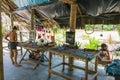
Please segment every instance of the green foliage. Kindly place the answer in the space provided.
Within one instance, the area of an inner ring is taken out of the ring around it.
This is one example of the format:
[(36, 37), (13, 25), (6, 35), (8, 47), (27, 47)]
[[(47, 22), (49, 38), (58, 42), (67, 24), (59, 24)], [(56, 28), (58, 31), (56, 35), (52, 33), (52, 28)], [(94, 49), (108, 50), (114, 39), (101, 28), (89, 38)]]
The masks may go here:
[(88, 30), (93, 30), (94, 25), (88, 24), (89, 25), (85, 25), (85, 29)]
[(66, 28), (64, 27), (62, 28), (56, 27), (54, 28), (55, 32), (54, 30), (55, 34), (56, 42), (57, 45), (62, 45), (63, 41), (65, 41), (66, 33)]
[(85, 48), (91, 49), (95, 49), (96, 50), (98, 46), (99, 44), (100, 46), (100, 41), (94, 37), (89, 37), (89, 43), (87, 43), (85, 44)]
[(92, 30), (94, 30), (92, 29), (99, 31), (97, 30), (101, 30), (101, 26), (103, 26), (103, 30), (105, 31), (109, 31), (114, 30), (114, 29), (113, 25), (95, 25), (87, 24), (89, 25), (85, 25), (85, 29), (89, 31)]
[(103, 25), (103, 30), (108, 31), (114, 30), (113, 29), (113, 25)]
[(55, 25), (53, 29), (54, 33), (57, 33), (59, 29), (60, 28), (56, 26)]
[(2, 26), (2, 35), (4, 36), (6, 33), (6, 29), (7, 27), (4, 23)]

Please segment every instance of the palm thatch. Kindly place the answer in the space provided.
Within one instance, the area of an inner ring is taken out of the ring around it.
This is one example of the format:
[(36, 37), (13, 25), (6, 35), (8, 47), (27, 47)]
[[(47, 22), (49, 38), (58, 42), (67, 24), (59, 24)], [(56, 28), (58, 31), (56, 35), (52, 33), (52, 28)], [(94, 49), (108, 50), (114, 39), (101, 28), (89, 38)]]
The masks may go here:
[(10, 0), (2, 0), (2, 4), (1, 2), (2, 8), (2, 12), (3, 12), (10, 17), (11, 17), (11, 13), (13, 16), (13, 21), (16, 21), (21, 23), (25, 26), (28, 26), (29, 28), (29, 24), (28, 24), (23, 20), (20, 18), (18, 14), (14, 13), (14, 9), (15, 9), (19, 8)]

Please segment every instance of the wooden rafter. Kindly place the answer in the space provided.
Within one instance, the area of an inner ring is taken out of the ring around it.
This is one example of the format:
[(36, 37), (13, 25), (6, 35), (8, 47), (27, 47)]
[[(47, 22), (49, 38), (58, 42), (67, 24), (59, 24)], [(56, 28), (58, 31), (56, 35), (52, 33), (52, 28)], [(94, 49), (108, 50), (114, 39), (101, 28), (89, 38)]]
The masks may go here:
[(72, 4), (76, 3), (76, 0), (59, 0), (65, 3)]
[(15, 10), (13, 9), (19, 8), (10, 0), (2, 0), (2, 3), (1, 3), (3, 10), (2, 8), (2, 12), (5, 12), (7, 16), (8, 14), (9, 18), (11, 13), (13, 14), (13, 20), (16, 21), (24, 23), (26, 23), (26, 25), (28, 25), (25, 21), (20, 18), (19, 15), (13, 12)]

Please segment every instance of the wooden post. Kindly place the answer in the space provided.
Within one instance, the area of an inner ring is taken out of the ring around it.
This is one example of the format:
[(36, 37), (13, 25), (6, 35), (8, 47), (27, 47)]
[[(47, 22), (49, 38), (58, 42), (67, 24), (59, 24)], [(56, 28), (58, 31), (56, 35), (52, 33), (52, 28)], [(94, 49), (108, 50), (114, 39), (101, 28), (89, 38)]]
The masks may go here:
[(86, 59), (85, 62), (85, 80), (88, 80), (88, 59)]
[(49, 67), (48, 71), (49, 73), (48, 78), (52, 77), (51, 76), (51, 72), (50, 71), (52, 68), (52, 53), (50, 51), (49, 56), (49, 66), (47, 67)]
[(65, 65), (65, 56), (63, 54), (63, 60), (62, 64), (63, 62), (62, 67), (62, 71), (64, 71)]
[[(22, 32), (20, 32), (20, 40), (22, 43)], [(22, 48), (23, 47), (20, 47), (21, 55), (23, 55)]]
[(13, 13), (11, 13), (10, 16), (11, 21), (11, 25), (10, 28), (12, 29), (14, 25), (13, 17)]
[(84, 16), (83, 18), (82, 15), (81, 6), (80, 8), (78, 4), (77, 3), (77, 8), (80, 15), (81, 15), (80, 20), (81, 18), (81, 26), (80, 24), (82, 30), (83, 29), (85, 28)]
[[(77, 4), (75, 3), (73, 4), (71, 4), (71, 8), (70, 19), (70, 31), (75, 32), (76, 26), (76, 20), (77, 8)], [(73, 63), (74, 59), (73, 57), (69, 57), (69, 62), (70, 66), (69, 64), (69, 70), (73, 70), (73, 67), (72, 66), (74, 62)]]
[(2, 0), (0, 0), (0, 80), (4, 80), (4, 73), (3, 60), (3, 54), (2, 41), (2, 24), (1, 20), (2, 22), (1, 17), (1, 6)]
[[(95, 62), (95, 71), (97, 74), (98, 68), (98, 57), (96, 57)], [(97, 76), (96, 75), (95, 80), (97, 80)]]
[(31, 9), (31, 30), (35, 29), (34, 28), (34, 9)]
[(75, 32), (76, 26), (76, 18), (77, 14), (76, 16), (77, 12), (77, 4), (73, 3), (75, 4), (71, 4), (71, 8), (70, 17), (70, 30), (73, 32)]

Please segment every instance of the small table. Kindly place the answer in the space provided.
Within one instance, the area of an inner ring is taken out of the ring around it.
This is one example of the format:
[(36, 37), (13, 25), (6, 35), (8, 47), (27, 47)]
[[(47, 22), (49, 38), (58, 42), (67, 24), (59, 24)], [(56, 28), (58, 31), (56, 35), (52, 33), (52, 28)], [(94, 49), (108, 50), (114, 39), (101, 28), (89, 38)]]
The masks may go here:
[[(62, 65), (62, 70), (64, 71), (65, 64), (66, 65), (70, 65), (74, 68), (85, 70), (85, 80), (88, 80), (88, 72), (94, 73), (93, 77), (92, 78), (92, 79), (96, 78), (94, 79), (97, 80), (97, 73), (98, 75), (97, 70), (98, 63), (97, 62), (98, 58), (96, 57), (102, 52), (97, 50), (92, 50), (78, 49), (67, 49), (60, 47), (55, 47), (57, 48), (53, 48), (49, 49), (49, 62), (50, 60), (49, 65), (49, 71), (48, 69), (49, 75), (49, 79), (51, 77), (51, 73), (59, 76), (64, 78), (68, 80), (75, 80), (75, 79), (66, 75), (64, 75), (52, 69), (61, 65)], [(83, 68), (79, 66), (73, 65), (65, 62), (65, 56), (70, 57), (72, 57), (78, 59), (84, 59), (85, 61), (85, 68)], [(61, 55), (62, 57), (62, 63), (60, 63), (52, 67), (52, 54)], [(94, 71), (88, 69), (88, 62), (92, 60), (93, 59), (95, 58), (95, 67)]]
[[(34, 69), (38, 68), (36, 67), (39, 66), (39, 65), (41, 61), (40, 61), (43, 55), (45, 57), (48, 62), (49, 60), (44, 54), (44, 52), (48, 50), (49, 47), (42, 46), (34, 45), (30, 43), (20, 42), (22, 43), (18, 43), (18, 46), (23, 48), (26, 49), (26, 50), (21, 59), (20, 60), (19, 64), (23, 61), (25, 56), (26, 56), (27, 52), (31, 54), (33, 54), (33, 52), (39, 52), (40, 56), (40, 58), (36, 64), (34, 68)], [(42, 54), (40, 54), (41, 51)]]

